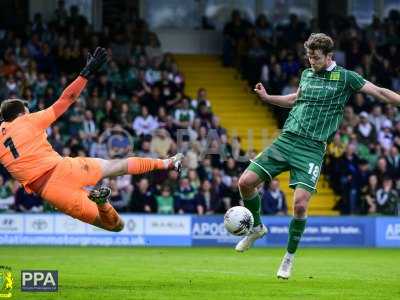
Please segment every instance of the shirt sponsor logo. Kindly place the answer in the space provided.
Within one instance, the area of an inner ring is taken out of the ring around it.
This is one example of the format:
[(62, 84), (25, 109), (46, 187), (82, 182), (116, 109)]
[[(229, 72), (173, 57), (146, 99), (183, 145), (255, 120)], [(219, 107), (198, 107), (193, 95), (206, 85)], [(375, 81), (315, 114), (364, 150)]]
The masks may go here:
[(331, 72), (330, 77), (329, 79), (334, 81), (338, 81), (340, 78), (340, 72)]

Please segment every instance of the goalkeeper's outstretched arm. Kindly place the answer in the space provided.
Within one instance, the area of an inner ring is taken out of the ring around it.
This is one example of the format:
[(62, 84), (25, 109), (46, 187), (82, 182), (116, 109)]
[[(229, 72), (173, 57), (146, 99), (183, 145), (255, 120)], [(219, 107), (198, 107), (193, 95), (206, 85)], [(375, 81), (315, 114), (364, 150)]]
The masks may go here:
[(97, 47), (93, 55), (93, 57), (89, 52), (86, 66), (82, 70), (77, 78), (70, 84), (65, 88), (60, 97), (56, 102), (46, 109), (30, 115), (32, 122), (37, 123), (38, 127), (44, 129), (48, 127), (62, 115), (78, 98), (85, 87), (88, 79), (91, 75), (103, 65), (107, 60), (107, 51), (103, 48)]
[(299, 93), (299, 88), (296, 93), (285, 95), (269, 95), (266, 91), (264, 87), (261, 83), (257, 83), (254, 89), (254, 90), (260, 98), (262, 101), (278, 106), (282, 107), (289, 108), (293, 107)]

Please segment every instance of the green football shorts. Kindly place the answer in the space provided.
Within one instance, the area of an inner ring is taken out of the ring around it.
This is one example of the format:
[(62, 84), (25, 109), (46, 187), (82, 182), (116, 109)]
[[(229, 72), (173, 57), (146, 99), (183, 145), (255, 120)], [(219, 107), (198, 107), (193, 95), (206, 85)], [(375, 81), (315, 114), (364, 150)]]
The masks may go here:
[(290, 132), (282, 132), (279, 136), (271, 145), (253, 159), (247, 169), (253, 171), (264, 181), (270, 181), (276, 176), (285, 171), (290, 171), (290, 182), (289, 186), (294, 189), (300, 187), (312, 193), (316, 192), (316, 188), (320, 173), (324, 155), (326, 150), (326, 143), (305, 138)]

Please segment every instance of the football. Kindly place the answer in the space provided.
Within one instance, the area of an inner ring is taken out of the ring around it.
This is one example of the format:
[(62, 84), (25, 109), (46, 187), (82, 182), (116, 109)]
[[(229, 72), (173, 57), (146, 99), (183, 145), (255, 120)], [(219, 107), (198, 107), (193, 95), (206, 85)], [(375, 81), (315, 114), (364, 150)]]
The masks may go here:
[(240, 236), (248, 234), (251, 229), (253, 228), (254, 220), (252, 213), (246, 208), (242, 206), (236, 206), (231, 208), (225, 213), (224, 218), (224, 223), (226, 230), (230, 233), (234, 235)]

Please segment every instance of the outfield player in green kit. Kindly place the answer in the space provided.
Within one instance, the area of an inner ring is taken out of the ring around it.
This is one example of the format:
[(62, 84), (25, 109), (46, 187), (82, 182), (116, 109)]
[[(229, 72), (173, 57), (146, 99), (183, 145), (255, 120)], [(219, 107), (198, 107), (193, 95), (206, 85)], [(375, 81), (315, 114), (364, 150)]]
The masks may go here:
[(302, 72), (299, 87), (296, 93), (282, 96), (268, 95), (262, 84), (258, 83), (254, 90), (263, 101), (278, 106), (292, 108), (283, 128), (282, 132), (269, 148), (258, 154), (239, 179), (239, 189), (245, 205), (252, 213), (254, 217), (254, 229), (238, 243), (235, 249), (240, 252), (248, 250), (256, 240), (264, 236), (268, 232), (260, 219), (260, 197), (256, 188), (263, 182), (269, 182), (276, 176), (285, 171), (290, 171), (290, 185), (294, 190), (294, 216), (290, 223), (287, 249), (277, 273), (278, 278), (288, 279), (291, 275), (295, 253), (306, 225), (307, 212), (309, 200), (316, 190), (327, 142), (335, 133), (342, 120), (344, 107), (352, 93), (363, 92), (372, 96), (381, 101), (394, 104), (400, 104), (400, 96), (394, 92), (377, 86), (365, 80), (358, 74), (338, 66), (332, 59), (334, 44), (330, 37), (322, 33), (312, 34), (304, 45), (311, 68), (306, 69)]

